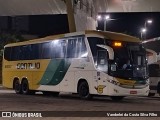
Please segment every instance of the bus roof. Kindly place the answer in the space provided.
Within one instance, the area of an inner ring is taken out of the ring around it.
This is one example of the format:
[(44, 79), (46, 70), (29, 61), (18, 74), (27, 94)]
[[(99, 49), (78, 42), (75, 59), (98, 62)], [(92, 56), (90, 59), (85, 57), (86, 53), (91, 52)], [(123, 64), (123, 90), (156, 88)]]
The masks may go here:
[(41, 38), (39, 38), (35, 39), (22, 42), (12, 43), (6, 45), (5, 47), (13, 46), (22, 45), (29, 44), (40, 43), (46, 41), (54, 40), (63, 38), (68, 37), (79, 35), (92, 34), (101, 36), (107, 39), (121, 41), (136, 42), (140, 42), (140, 39), (132, 36), (120, 33), (106, 31), (104, 32), (105, 31), (89, 30), (85, 30), (87, 31), (80, 32), (76, 32), (63, 34), (55, 35), (48, 36)]
[(107, 39), (114, 40), (124, 41), (133, 42), (140, 42), (140, 39), (132, 36), (120, 33), (107, 31), (100, 31), (92, 30), (88, 30), (87, 29), (86, 34), (96, 34), (102, 36)]

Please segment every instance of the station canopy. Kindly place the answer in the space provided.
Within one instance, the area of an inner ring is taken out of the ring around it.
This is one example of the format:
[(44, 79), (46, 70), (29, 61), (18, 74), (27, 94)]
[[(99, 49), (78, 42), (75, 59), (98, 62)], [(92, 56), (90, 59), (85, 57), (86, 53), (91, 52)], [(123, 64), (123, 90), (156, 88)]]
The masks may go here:
[[(28, 15), (32, 15), (51, 14), (66, 14), (66, 6), (64, 0), (0, 0), (0, 16), (5, 16)], [(160, 0), (90, 0), (88, 1), (93, 1), (94, 7), (96, 8), (97, 12), (160, 12), (160, 6), (159, 8), (160, 2)], [(87, 1), (85, 0), (84, 0), (82, 1)]]

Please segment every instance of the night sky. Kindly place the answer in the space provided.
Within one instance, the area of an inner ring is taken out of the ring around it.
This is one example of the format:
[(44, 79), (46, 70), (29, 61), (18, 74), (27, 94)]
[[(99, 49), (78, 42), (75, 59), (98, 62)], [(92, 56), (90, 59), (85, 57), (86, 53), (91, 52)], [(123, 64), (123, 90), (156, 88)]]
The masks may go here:
[[(24, 33), (36, 35), (40, 37), (44, 37), (45, 36), (59, 34), (64, 33), (68, 33), (69, 31), (67, 15), (65, 14), (60, 14), (58, 15), (39, 15), (19, 16), (14, 16), (14, 17), (10, 16), (0, 16), (0, 31), (7, 31), (5, 32), (12, 31), (16, 31), (20, 30), (20, 33)], [(153, 23), (149, 25), (150, 24), (147, 24), (147, 28), (148, 30), (145, 35), (146, 39), (152, 39), (150, 38), (160, 37), (160, 12), (148, 12), (150, 13), (142, 12), (144, 13), (140, 12), (132, 13), (134, 12), (126, 13), (122, 12), (124, 13), (98, 13), (104, 16), (109, 14), (111, 19), (116, 19), (114, 20), (108, 21), (106, 26), (106, 30), (109, 31), (124, 33), (130, 35), (140, 38), (141, 36), (140, 31), (143, 26), (144, 28), (144, 24), (147, 19), (152, 19)], [(147, 47), (154, 50), (159, 53), (160, 51), (160, 41), (156, 41), (158, 42), (147, 43), (146, 46)], [(97, 29), (99, 30), (103, 30), (104, 28), (104, 22), (99, 20)], [(13, 24), (17, 26), (17, 29), (13, 28)], [(19, 21), (14, 20), (15, 17), (19, 19), (17, 20)], [(27, 25), (24, 21), (28, 20)], [(25, 30), (24, 32), (24, 28), (28, 28)]]
[[(124, 33), (134, 36), (141, 38), (140, 37), (140, 31), (143, 26), (144, 28), (144, 24), (147, 19), (152, 19), (153, 21), (153, 23), (149, 25), (150, 24), (147, 24), (147, 28), (148, 30), (145, 36), (146, 36), (146, 39), (150, 39), (156, 37), (160, 37), (160, 12), (151, 12), (149, 13), (143, 12), (132, 13), (134, 12), (126, 13), (122, 12), (124, 13), (98, 13), (104, 16), (109, 14), (111, 19), (116, 19), (107, 22), (106, 30), (109, 31)], [(17, 27), (21, 26), (21, 27), (17, 29), (20, 31), (25, 24), (27, 28), (29, 28), (26, 32), (29, 34), (34, 34), (42, 36), (57, 34), (70, 32), (69, 31), (68, 24), (67, 15), (61, 14), (59, 15), (37, 15), (21, 16), (22, 20), (20, 24), (19, 22), (14, 23), (18, 26)], [(11, 26), (12, 21), (12, 17), (7, 17), (3, 16), (5, 17), (0, 17), (0, 20), (5, 18), (6, 22), (5, 23), (3, 19), (3, 23), (1, 20), (0, 29), (3, 30), (3, 28), (2, 26), (9, 26), (5, 28), (4, 29), (8, 30), (12, 29), (14, 30)], [(99, 30), (103, 30), (104, 28), (104, 22), (99, 20), (97, 29)], [(29, 21), (28, 24), (24, 23), (23, 20), (24, 20), (26, 19)]]
[[(146, 39), (150, 39), (156, 37), (160, 37), (160, 13), (158, 12), (153, 12), (147, 13), (143, 12), (139, 12), (137, 13), (99, 13), (102, 15), (107, 15), (109, 14), (111, 19), (116, 19), (107, 22), (106, 30), (109, 31), (119, 32), (124, 33), (135, 36), (140, 38), (140, 31), (142, 27), (144, 27), (145, 20), (150, 19), (154, 20), (153, 21), (153, 23), (149, 25), (148, 23), (147, 26), (147, 30), (148, 28), (146, 35)], [(98, 28), (96, 29), (103, 30), (103, 28), (104, 22), (100, 21), (98, 23)]]
[(67, 15), (63, 14), (59, 15), (30, 15), (29, 18), (29, 33), (32, 34), (36, 34), (44, 36), (50, 35), (54, 35), (58, 34), (67, 33), (69, 32), (68, 22)]

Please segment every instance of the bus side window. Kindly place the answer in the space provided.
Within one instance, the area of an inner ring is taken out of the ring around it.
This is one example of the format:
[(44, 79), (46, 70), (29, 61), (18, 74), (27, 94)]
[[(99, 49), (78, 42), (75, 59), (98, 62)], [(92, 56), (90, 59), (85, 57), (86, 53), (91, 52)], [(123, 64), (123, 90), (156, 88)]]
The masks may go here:
[(61, 41), (61, 45), (62, 49), (61, 50), (61, 55), (63, 52), (63, 57), (66, 57), (67, 52), (66, 54), (67, 50), (67, 45), (66, 40), (62, 40), (64, 41)]
[(42, 46), (42, 53), (41, 56), (42, 54), (41, 58), (44, 59), (50, 59), (51, 57), (51, 42), (45, 42), (47, 43), (43, 43)]
[(22, 46), (18, 46), (20, 47), (19, 56), (19, 60), (29, 60), (30, 58), (31, 51), (30, 46), (30, 45), (26, 45)]
[(12, 47), (11, 56), (11, 60), (14, 61), (19, 60), (19, 56), (21, 51), (20, 50), (20, 46), (14, 46), (16, 47)]
[(41, 57), (41, 44), (40, 43), (38, 44), (32, 44), (31, 47), (32, 52), (31, 53), (31, 58), (32, 60), (37, 59), (41, 59), (40, 55)]
[(6, 47), (4, 50), (4, 59), (10, 61), (11, 59), (11, 47)]
[(77, 57), (76, 54), (76, 40), (78, 39), (75, 38), (71, 38), (73, 39), (68, 39), (67, 52), (67, 58), (76, 58)]
[(86, 55), (87, 51), (84, 39), (84, 37), (79, 37), (77, 41), (77, 57), (79, 57), (80, 59), (80, 57), (84, 58), (87, 57), (87, 53)]
[(55, 43), (58, 43), (58, 40), (54, 40), (56, 41), (52, 41), (51, 44), (51, 59), (55, 58), (56, 52), (56, 48), (57, 44)]
[(64, 49), (65, 45), (64, 47), (65, 43), (64, 42), (66, 41), (58, 40), (53, 40), (51, 43), (51, 49), (52, 47), (51, 52), (51, 58), (64, 58), (65, 54), (64, 50), (65, 48)]

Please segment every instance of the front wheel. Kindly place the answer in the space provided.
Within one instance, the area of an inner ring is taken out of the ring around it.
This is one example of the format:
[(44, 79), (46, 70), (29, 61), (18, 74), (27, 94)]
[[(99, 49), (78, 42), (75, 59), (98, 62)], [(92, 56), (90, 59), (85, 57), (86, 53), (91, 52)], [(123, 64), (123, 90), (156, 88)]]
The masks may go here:
[(85, 99), (91, 99), (92, 97), (92, 96), (89, 92), (89, 87), (87, 82), (84, 81), (80, 83), (78, 87), (78, 91), (80, 98)]
[(111, 99), (114, 101), (120, 101), (125, 97), (123, 96), (111, 96)]

